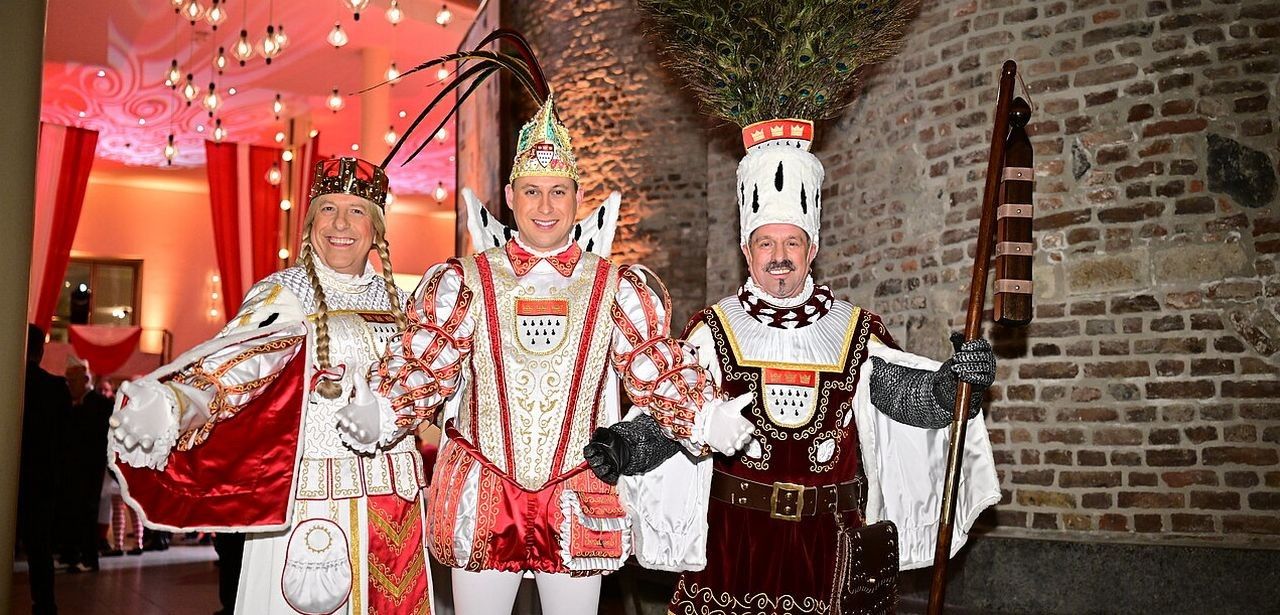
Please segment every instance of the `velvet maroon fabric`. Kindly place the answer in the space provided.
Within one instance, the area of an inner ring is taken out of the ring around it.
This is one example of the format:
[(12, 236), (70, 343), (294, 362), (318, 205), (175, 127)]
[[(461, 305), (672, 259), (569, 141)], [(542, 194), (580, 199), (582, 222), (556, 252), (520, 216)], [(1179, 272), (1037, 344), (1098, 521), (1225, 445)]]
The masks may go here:
[(304, 398), (305, 351), (292, 359), (263, 393), (240, 409), (237, 415), (218, 424), (204, 443), (190, 450), (173, 452), (164, 471), (133, 467), (117, 462), (116, 467), (128, 490), (128, 495), (141, 506), (145, 519), (151, 523), (185, 529), (216, 528), (250, 528), (286, 524), (301, 427), (301, 415)]
[[(838, 522), (852, 529), (864, 524), (860, 511), (843, 513), (838, 521), (835, 514), (807, 516), (798, 521), (775, 519), (767, 512), (752, 510), (711, 499), (708, 514), (707, 566), (701, 571), (683, 574), (669, 609), (674, 613), (698, 612), (762, 615), (825, 612), (819, 604), (831, 604), (836, 563)], [(724, 325), (710, 308), (697, 315), (685, 335), (698, 323), (706, 324), (712, 332), (722, 372), (724, 392), (731, 397), (750, 392), (755, 396), (755, 405), (744, 411), (768, 444), (767, 468), (752, 468), (743, 463), (741, 455), (733, 457), (715, 456), (715, 471), (764, 483), (785, 482), (816, 486), (853, 481), (862, 475), (856, 426), (852, 422), (840, 431), (832, 468), (819, 473), (812, 470), (809, 449), (816, 435), (840, 429), (841, 416), (852, 408), (860, 366), (867, 358), (866, 344), (872, 334), (888, 344), (893, 344), (878, 317), (866, 311), (859, 313), (850, 350), (841, 372), (821, 372), (818, 379), (819, 391), (825, 391), (826, 410), (819, 409), (808, 424), (794, 429), (773, 424), (764, 410), (763, 391), (752, 384), (764, 382), (763, 368), (740, 365), (725, 335)], [(784, 438), (773, 437), (771, 431), (782, 433)]]

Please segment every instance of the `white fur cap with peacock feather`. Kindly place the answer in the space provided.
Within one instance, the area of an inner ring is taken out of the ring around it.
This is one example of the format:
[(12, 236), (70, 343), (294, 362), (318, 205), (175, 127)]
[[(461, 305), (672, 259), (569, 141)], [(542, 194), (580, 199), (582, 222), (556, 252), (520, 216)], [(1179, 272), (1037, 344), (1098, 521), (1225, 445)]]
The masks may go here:
[(821, 220), (821, 188), (825, 175), (824, 167), (816, 156), (809, 152), (813, 130), (813, 122), (792, 119), (764, 121), (744, 127), (743, 132), (747, 153), (737, 167), (738, 204), (740, 212), (740, 244), (747, 245), (752, 232), (764, 225), (778, 223), (795, 225), (805, 231), (814, 245), (818, 245)]
[(809, 150), (814, 134), (812, 121), (833, 118), (854, 99), (862, 69), (892, 55), (901, 46), (906, 24), (917, 0), (733, 0), (637, 0), (649, 23), (648, 33), (659, 43), (667, 67), (682, 77), (707, 114), (742, 126), (746, 154), (737, 169), (741, 243), (746, 244), (754, 230), (771, 223), (792, 224), (804, 230), (816, 245), (819, 238), (822, 181), (825, 175), (821, 162)]

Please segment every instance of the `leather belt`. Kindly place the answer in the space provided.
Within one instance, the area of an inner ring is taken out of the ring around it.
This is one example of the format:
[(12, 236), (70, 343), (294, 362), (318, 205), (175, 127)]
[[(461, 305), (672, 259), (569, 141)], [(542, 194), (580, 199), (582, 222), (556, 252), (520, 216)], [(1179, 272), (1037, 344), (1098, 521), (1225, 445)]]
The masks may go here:
[(733, 505), (769, 513), (772, 518), (798, 522), (802, 517), (827, 513), (831, 514), (861, 510), (865, 502), (865, 484), (863, 478), (839, 484), (816, 486), (808, 486), (785, 482), (763, 483), (715, 471), (712, 478), (710, 492), (711, 497)]

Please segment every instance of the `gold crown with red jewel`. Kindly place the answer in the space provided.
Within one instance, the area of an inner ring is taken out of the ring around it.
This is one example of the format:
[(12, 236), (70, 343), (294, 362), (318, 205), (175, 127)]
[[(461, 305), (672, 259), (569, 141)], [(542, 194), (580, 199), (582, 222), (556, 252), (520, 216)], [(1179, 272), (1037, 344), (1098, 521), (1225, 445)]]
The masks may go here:
[(380, 167), (362, 159), (351, 157), (340, 157), (318, 161), (315, 166), (309, 199), (313, 201), (318, 197), (329, 194), (349, 194), (363, 198), (372, 202), (380, 208), (385, 208), (388, 190), (388, 181), (385, 171)]

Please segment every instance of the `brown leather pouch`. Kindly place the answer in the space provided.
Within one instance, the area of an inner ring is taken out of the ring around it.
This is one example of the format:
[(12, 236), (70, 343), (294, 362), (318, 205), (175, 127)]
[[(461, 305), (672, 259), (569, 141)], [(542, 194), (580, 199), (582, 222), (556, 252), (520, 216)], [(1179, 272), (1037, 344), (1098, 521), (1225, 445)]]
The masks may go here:
[(834, 615), (891, 614), (895, 612), (897, 597), (898, 551), (898, 538), (896, 526), (890, 521), (883, 521), (856, 529), (840, 528), (837, 539), (838, 553), (833, 586), (834, 595), (832, 601)]

